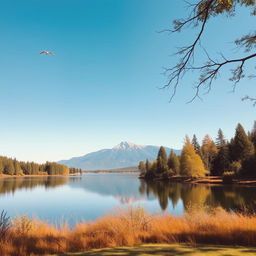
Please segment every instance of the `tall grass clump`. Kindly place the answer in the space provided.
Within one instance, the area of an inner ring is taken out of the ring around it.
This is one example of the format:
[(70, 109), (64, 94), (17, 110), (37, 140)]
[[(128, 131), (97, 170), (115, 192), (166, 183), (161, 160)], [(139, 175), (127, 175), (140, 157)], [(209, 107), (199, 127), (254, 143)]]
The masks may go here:
[(211, 209), (199, 208), (191, 208), (182, 216), (178, 217), (167, 214), (163, 214), (153, 215), (148, 213), (143, 209), (139, 207), (113, 211), (113, 213), (103, 217), (93, 222), (84, 222), (76, 224), (72, 229), (66, 223), (58, 228), (35, 219), (31, 219), (26, 216), (16, 217), (11, 222), (4, 212), (1, 218), (0, 227), (4, 227), (4, 239), (0, 239), (0, 256), (20, 256), (39, 255), (70, 252), (79, 252), (97, 248), (124, 246), (131, 246), (146, 243), (186, 243), (195, 244), (199, 243), (214, 244), (233, 245), (256, 246), (256, 214), (251, 214), (229, 213), (220, 208)]

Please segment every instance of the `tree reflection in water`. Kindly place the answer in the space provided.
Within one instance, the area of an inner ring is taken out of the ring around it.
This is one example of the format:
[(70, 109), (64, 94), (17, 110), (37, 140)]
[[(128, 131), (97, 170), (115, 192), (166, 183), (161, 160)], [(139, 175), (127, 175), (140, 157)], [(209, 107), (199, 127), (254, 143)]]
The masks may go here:
[(233, 185), (217, 186), (213, 186), (198, 184), (193, 184), (175, 183), (160, 181), (149, 181), (141, 180), (141, 182), (139, 190), (141, 194), (145, 194), (149, 197), (151, 195), (158, 199), (160, 205), (162, 210), (166, 210), (170, 202), (175, 209), (178, 201), (181, 200), (183, 204), (185, 210), (192, 207), (194, 208), (199, 207), (205, 206), (210, 207), (221, 207), (228, 211), (234, 211), (243, 212), (254, 213), (256, 209), (256, 187), (238, 186)]
[(25, 189), (32, 189), (38, 186), (42, 186), (46, 188), (52, 188), (66, 184), (68, 180), (68, 177), (60, 176), (42, 176), (38, 177), (30, 177), (0, 178), (0, 194), (15, 193), (16, 190)]

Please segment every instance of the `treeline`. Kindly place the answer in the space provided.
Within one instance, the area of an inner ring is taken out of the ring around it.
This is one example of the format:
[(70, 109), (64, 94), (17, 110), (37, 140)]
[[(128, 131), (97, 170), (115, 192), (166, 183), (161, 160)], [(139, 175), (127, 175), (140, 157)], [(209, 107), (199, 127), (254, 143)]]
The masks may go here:
[(80, 173), (83, 171), (80, 169), (72, 168), (68, 168), (67, 166), (53, 162), (47, 162), (44, 164), (39, 164), (32, 162), (26, 162), (18, 161), (15, 159), (10, 158), (6, 157), (0, 157), (0, 176), (1, 174), (10, 175), (66, 175), (78, 173)]
[(192, 140), (187, 136), (180, 156), (176, 155), (172, 150), (167, 158), (165, 148), (161, 146), (156, 160), (152, 163), (146, 160), (145, 164), (142, 160), (139, 164), (139, 168), (141, 172), (141, 177), (149, 179), (160, 178), (170, 178), (175, 175), (194, 177), (202, 177), (206, 175), (215, 176), (221, 176), (229, 178), (235, 177), (256, 177), (256, 122), (255, 120), (253, 128), (250, 132), (246, 133), (242, 125), (238, 124), (236, 128), (235, 135), (230, 141), (226, 139), (221, 129), (218, 130), (218, 134), (216, 140), (212, 140), (210, 136), (206, 135), (203, 140), (201, 146), (198, 141), (196, 135), (193, 135)]

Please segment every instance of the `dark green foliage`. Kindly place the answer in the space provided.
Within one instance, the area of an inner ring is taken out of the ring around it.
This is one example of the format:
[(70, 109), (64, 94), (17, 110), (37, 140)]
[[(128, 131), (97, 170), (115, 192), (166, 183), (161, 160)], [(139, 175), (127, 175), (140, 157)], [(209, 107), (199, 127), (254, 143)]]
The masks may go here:
[(216, 143), (215, 143), (218, 149), (220, 149), (220, 148), (225, 146), (226, 145), (226, 141), (223, 133), (221, 129), (218, 130), (218, 135), (216, 139)]
[(161, 146), (158, 153), (157, 162), (157, 173), (162, 174), (168, 170), (168, 164), (167, 155), (164, 147), (162, 146)]
[(173, 174), (176, 175), (174, 174), (179, 174), (180, 170), (180, 162), (178, 157), (174, 152), (172, 149), (168, 158), (168, 168), (171, 169)]
[(0, 157), (0, 174), (13, 175), (46, 175), (44, 174), (53, 175), (66, 175), (70, 173), (72, 174), (81, 172), (81, 170), (79, 169), (73, 168), (69, 169), (67, 166), (55, 163), (51, 163), (47, 162), (46, 164), (39, 164), (32, 162), (21, 162), (14, 159), (9, 158), (5, 157)]
[(221, 147), (220, 148), (215, 159), (214, 158), (213, 169), (211, 175), (221, 176), (224, 172), (229, 171), (230, 161), (229, 153), (229, 149), (227, 145), (225, 145)]
[(202, 153), (200, 145), (198, 142), (196, 135), (194, 133), (192, 140), (192, 144), (196, 153), (202, 158)]
[(228, 184), (232, 184), (235, 177), (235, 176), (234, 172), (224, 172), (222, 177), (223, 183)]
[(242, 162), (242, 168), (241, 166), (240, 176), (252, 177), (256, 177), (256, 159), (255, 155), (252, 155), (252, 156)]
[(254, 148), (252, 142), (250, 141), (241, 124), (238, 124), (236, 129), (236, 133), (233, 142), (232, 140), (231, 151), (231, 157), (233, 161), (243, 161), (251, 157), (254, 153)]
[(249, 134), (249, 138), (252, 142), (254, 146), (254, 147), (256, 151), (256, 121), (254, 121), (254, 125), (252, 130)]

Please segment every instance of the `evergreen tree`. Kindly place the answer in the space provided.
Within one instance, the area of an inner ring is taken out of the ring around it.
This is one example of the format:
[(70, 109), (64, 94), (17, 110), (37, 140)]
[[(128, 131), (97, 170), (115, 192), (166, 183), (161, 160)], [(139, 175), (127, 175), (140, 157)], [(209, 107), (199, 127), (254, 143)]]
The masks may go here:
[(213, 169), (211, 174), (214, 175), (219, 176), (223, 175), (224, 172), (229, 171), (230, 166), (230, 162), (229, 151), (228, 145), (223, 145), (219, 150), (215, 159), (214, 160), (213, 165)]
[(195, 152), (194, 148), (189, 139), (188, 136), (186, 136), (185, 143), (182, 150), (180, 161), (180, 172), (182, 175), (196, 177), (201, 177), (206, 175), (208, 173), (207, 172), (204, 167), (202, 160), (199, 155)]
[(243, 161), (250, 158), (254, 153), (254, 147), (251, 141), (250, 141), (241, 124), (238, 124), (236, 128), (236, 133), (233, 141), (232, 142), (231, 152), (233, 161)]
[(249, 135), (249, 137), (253, 144), (256, 151), (256, 121), (254, 121), (254, 125), (252, 130)]
[(202, 157), (202, 153), (200, 145), (198, 142), (196, 135), (194, 133), (192, 140), (192, 144), (196, 153), (201, 157)]
[(173, 150), (172, 149), (168, 158), (168, 168), (172, 170), (174, 174), (179, 174), (180, 170), (180, 163), (179, 159), (176, 154), (175, 154)]
[(158, 153), (157, 162), (157, 171), (160, 175), (161, 174), (167, 171), (168, 169), (168, 164), (167, 155), (164, 147), (162, 146), (161, 146)]
[(224, 146), (226, 145), (226, 141), (222, 130), (220, 129), (219, 128), (218, 133), (216, 140), (216, 145), (218, 150), (219, 149)]

